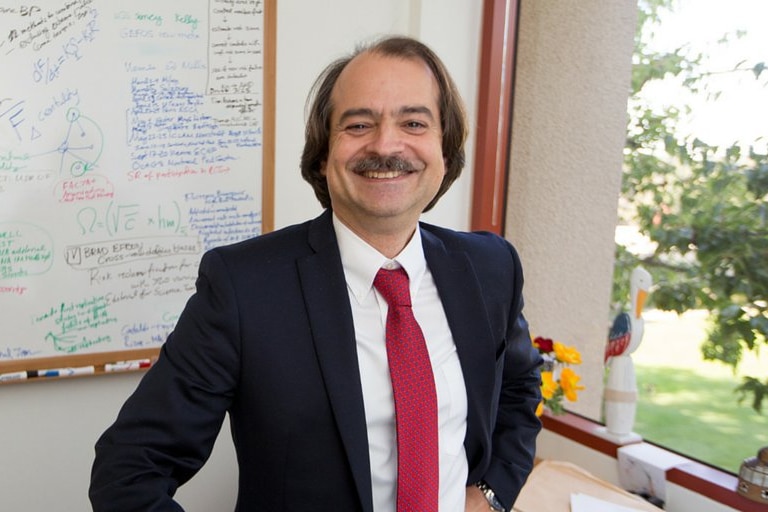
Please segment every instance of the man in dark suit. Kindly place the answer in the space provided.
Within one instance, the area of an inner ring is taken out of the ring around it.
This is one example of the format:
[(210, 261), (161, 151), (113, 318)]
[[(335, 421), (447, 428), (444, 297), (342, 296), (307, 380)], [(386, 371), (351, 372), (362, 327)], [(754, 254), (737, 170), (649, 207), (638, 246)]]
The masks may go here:
[[(201, 262), (196, 293), (191, 297), (158, 360), (123, 407), (117, 419), (98, 441), (89, 494), (95, 510), (181, 510), (171, 496), (206, 462), (227, 412), (240, 467), (237, 511), (268, 511), (399, 512), (509, 510), (533, 466), (535, 439), (541, 427), (535, 413), (539, 400), (539, 357), (532, 346), (522, 311), (522, 272), (516, 250), (502, 238), (488, 233), (461, 233), (418, 222), (422, 212), (430, 209), (458, 176), (464, 164), (465, 114), (455, 86), (440, 60), (426, 46), (410, 38), (388, 37), (328, 66), (315, 84), (301, 168), (326, 211), (314, 220), (206, 253)], [(405, 309), (420, 327), (417, 339), (427, 349), (427, 380), (412, 386), (430, 405), (416, 406), (417, 426), (403, 427), (405, 414), (393, 392), (395, 363), (389, 350), (393, 305), (377, 281), (382, 268), (405, 274), (411, 300)], [(426, 425), (436, 428), (413, 443), (418, 455), (398, 456), (398, 441)], [(428, 495), (429, 505), (396, 505), (408, 486), (413, 501)], [(417, 452), (434, 444), (434, 457)]]

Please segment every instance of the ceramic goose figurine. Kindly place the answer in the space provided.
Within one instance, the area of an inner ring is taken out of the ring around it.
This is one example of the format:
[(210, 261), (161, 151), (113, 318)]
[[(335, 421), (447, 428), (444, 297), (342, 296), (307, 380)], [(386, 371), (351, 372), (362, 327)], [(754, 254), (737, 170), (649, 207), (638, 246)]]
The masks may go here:
[(638, 348), (642, 340), (644, 329), (642, 312), (652, 284), (652, 277), (643, 267), (638, 267), (633, 270), (630, 280), (632, 310), (630, 314), (622, 313), (617, 316), (611, 329), (605, 353), (605, 359), (608, 369), (604, 398), (606, 431), (620, 440), (624, 437), (631, 438), (637, 436), (632, 433), (635, 418), (637, 395), (637, 387), (634, 366), (630, 355)]
[(630, 279), (631, 307), (631, 314), (624, 312), (617, 314), (610, 332), (605, 354), (605, 363), (610, 357), (631, 354), (638, 348), (642, 340), (644, 329), (644, 321), (642, 317), (642, 312), (650, 291), (652, 283), (651, 275), (642, 267), (638, 267), (633, 270)]

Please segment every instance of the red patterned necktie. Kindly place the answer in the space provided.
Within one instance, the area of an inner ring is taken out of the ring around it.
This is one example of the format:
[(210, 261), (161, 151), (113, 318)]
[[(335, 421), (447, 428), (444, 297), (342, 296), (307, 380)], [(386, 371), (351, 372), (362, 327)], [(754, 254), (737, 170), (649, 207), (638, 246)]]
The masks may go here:
[(403, 268), (393, 270), (379, 269), (373, 284), (389, 304), (386, 325), (386, 345), (395, 405), (398, 459), (397, 496), (397, 512), (438, 512), (438, 484), (439, 480), (437, 402), (434, 379), (424, 336), (412, 312), (408, 276)]

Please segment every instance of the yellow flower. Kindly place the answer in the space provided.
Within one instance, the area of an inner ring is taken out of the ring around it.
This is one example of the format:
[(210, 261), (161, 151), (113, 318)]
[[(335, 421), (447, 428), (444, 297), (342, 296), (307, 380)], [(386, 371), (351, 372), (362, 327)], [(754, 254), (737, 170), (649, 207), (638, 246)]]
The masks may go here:
[(577, 401), (577, 392), (586, 388), (578, 384), (581, 378), (570, 368), (566, 368), (561, 369), (560, 381), (560, 385), (566, 398), (570, 401)]
[(557, 382), (554, 380), (553, 375), (551, 371), (542, 371), (541, 374), (542, 383), (541, 388), (542, 395), (545, 400), (553, 399), (552, 398), (557, 390), (558, 386)]
[(582, 364), (581, 354), (575, 348), (549, 338), (538, 336), (532, 339), (533, 345), (542, 356), (544, 360), (541, 369), (541, 390), (542, 400), (535, 413), (540, 416), (545, 410), (555, 415), (564, 414), (566, 411), (564, 405), (565, 400), (577, 401), (578, 392), (586, 388), (579, 384), (580, 378), (569, 366)]
[(554, 349), (556, 356), (557, 360), (565, 363), (574, 364), (581, 364), (581, 356), (577, 349), (565, 345), (559, 342), (554, 342)]

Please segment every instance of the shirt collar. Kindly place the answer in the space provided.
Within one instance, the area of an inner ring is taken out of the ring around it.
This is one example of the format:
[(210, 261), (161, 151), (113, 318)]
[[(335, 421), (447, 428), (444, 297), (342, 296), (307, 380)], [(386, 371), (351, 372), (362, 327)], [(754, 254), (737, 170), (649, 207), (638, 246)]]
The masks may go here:
[(420, 230), (418, 226), (405, 248), (391, 261), (358, 236), (340, 221), (334, 213), (333, 218), (333, 223), (338, 243), (342, 263), (348, 287), (360, 303), (371, 290), (376, 274), (380, 268), (404, 268), (409, 276), (409, 285), (411, 296), (415, 296), (426, 269), (426, 261), (424, 255)]

